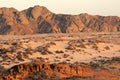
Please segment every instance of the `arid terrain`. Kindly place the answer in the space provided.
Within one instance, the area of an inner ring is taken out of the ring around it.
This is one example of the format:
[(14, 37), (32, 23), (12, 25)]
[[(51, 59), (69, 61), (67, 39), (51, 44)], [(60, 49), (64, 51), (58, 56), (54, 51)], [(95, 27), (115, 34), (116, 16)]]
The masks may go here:
[(108, 33), (102, 32), (98, 33), (71, 33), (61, 34), (63, 33), (55, 34), (46, 34), (26, 35), (18, 35), (20, 36), (14, 35), (0, 35), (0, 76), (1, 76), (0, 80), (20, 80), (18, 79), (27, 80), (120, 80), (120, 33), (118, 32), (110, 32)]
[(46, 8), (47, 7), (37, 5), (21, 11), (19, 11), (14, 8), (1, 7), (0, 10), (0, 80), (120, 80), (120, 17), (118, 16), (109, 16), (91, 15), (86, 13), (82, 13), (77, 15), (67, 14), (57, 14), (50, 11)]
[(48, 10), (46, 7), (40, 6), (36, 5), (38, 6), (31, 7), (27, 9), (20, 11), (19, 11), (14, 8), (8, 8), (4, 7), (0, 8), (0, 34), (4, 34), (19, 35), (33, 34), (46, 33), (68, 33), (85, 32), (120, 32), (120, 17), (116, 16), (108, 16), (92, 15), (85, 13), (80, 14), (76, 15), (64, 14), (56, 14)]

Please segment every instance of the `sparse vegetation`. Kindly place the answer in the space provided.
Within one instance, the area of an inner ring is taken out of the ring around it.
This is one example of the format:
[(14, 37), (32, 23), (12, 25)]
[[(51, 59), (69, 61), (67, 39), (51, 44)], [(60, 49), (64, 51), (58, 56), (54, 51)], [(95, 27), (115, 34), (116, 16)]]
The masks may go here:
[(65, 61), (61, 62), (58, 64), (67, 64), (67, 62)]
[(70, 56), (69, 54), (65, 54), (64, 53), (63, 58), (66, 58)]
[(70, 58), (71, 59), (73, 59), (72, 55)]
[(84, 48), (86, 48), (85, 44), (82, 43), (77, 46), (77, 47)]
[(95, 44), (93, 44), (92, 49), (98, 50), (98, 46)]
[(0, 54), (6, 54), (7, 52), (8, 51), (4, 48), (1, 48), (0, 50)]
[(105, 50), (109, 50), (111, 49), (107, 46), (103, 48), (107, 49)]
[(70, 46), (69, 44), (69, 46), (64, 49), (72, 50), (74, 50), (77, 49), (73, 46)]
[(0, 72), (3, 71), (5, 71), (6, 70), (4, 66), (0, 65)]
[(99, 63), (91, 62), (90, 61), (89, 65), (94, 68), (100, 68), (100, 64)]
[(54, 42), (50, 42), (51, 45), (56, 45), (56, 43)]
[(70, 59), (66, 59), (66, 61), (72, 61)]
[[(68, 64), (73, 66), (74, 63), (76, 67), (77, 66), (79, 65), (83, 66), (87, 66), (91, 68), (96, 70), (101, 69), (101, 70), (104, 69), (112, 71), (116, 71), (119, 72), (120, 70), (119, 66), (120, 60), (119, 55), (120, 49), (116, 49), (119, 48), (119, 43), (118, 45), (114, 44), (108, 44), (113, 42), (107, 42), (109, 38), (105, 35), (105, 37), (99, 37), (102, 39), (97, 38), (99, 40), (96, 40), (96, 35), (97, 34), (91, 35), (94, 37), (85, 39), (86, 35), (78, 35), (78, 34), (74, 36), (74, 34), (73, 33), (72, 37), (66, 37), (66, 34), (57, 36), (52, 35), (52, 36), (44, 34), (46, 35), (43, 37), (40, 36), (36, 37), (37, 36), (32, 37), (20, 39), (7, 41), (7, 43), (8, 45), (0, 43), (0, 69), (1, 67), (0, 71), (5, 70), (3, 69), (7, 66), (10, 66), (10, 68), (12, 64), (18, 65), (28, 60), (32, 62), (39, 61), (45, 63), (54, 64), (56, 65), (60, 63), (65, 65)], [(84, 36), (84, 39), (81, 38), (83, 37), (77, 37), (79, 36)], [(113, 54), (115, 57), (110, 58)], [(37, 78), (38, 74), (35, 78), (36, 80)], [(108, 54), (106, 57), (106, 52)], [(111, 56), (109, 57), (108, 55), (110, 54)], [(117, 41), (115, 42), (120, 43), (119, 41), (117, 42)], [(104, 53), (105, 55), (101, 55)], [(91, 61), (89, 64), (89, 60)], [(116, 48), (115, 50), (112, 49)], [(37, 65), (33, 66), (36, 67), (36, 66)], [(87, 36), (89, 37), (88, 34)], [(60, 79), (55, 79), (58, 80)], [(24, 35), (23, 37), (25, 37)], [(33, 75), (32, 77), (34, 77)], [(39, 68), (38, 69), (39, 71)]]
[(60, 53), (64, 53), (64, 51), (60, 50), (56, 50), (58, 51), (54, 51), (59, 54)]
[(59, 56), (57, 56), (54, 58), (61, 59), (61, 57)]

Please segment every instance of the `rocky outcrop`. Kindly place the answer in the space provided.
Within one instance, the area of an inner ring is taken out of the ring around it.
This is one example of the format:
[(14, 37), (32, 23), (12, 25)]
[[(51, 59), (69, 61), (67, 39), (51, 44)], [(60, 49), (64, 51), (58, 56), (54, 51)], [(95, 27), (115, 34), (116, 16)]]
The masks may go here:
[(46, 8), (42, 6), (35, 6), (33, 7), (29, 7), (31, 8), (21, 11), (19, 11), (13, 8), (0, 8), (0, 34), (9, 34), (16, 35), (29, 34), (46, 33), (68, 33), (85, 32), (119, 32), (120, 30), (120, 18), (116, 16), (97, 16), (97, 15), (95, 16), (87, 14), (73, 15), (55, 14), (51, 12)]
[(33, 80), (51, 79), (52, 78), (66, 78), (76, 76), (87, 77), (94, 78), (103, 79), (107, 80), (105, 79), (112, 80), (118, 80), (120, 79), (119, 74), (120, 76), (120, 73), (116, 72), (112, 72), (111, 70), (111, 72), (107, 70), (96, 70), (86, 65), (79, 65), (63, 64), (50, 64), (37, 61), (36, 62), (28, 63), (17, 65), (8, 70), (4, 73), (3, 74), (0, 79), (1, 80), (17, 80), (21, 79), (30, 80), (32, 79)]

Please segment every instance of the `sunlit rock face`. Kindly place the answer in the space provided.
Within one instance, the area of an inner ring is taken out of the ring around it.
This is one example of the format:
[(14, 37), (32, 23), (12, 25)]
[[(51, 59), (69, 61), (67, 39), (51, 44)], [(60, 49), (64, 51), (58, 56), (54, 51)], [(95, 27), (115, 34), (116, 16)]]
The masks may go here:
[(29, 34), (46, 33), (68, 33), (85, 32), (119, 32), (120, 30), (120, 18), (116, 16), (95, 16), (84, 13), (85, 14), (76, 15), (72, 15), (56, 14), (49, 11), (46, 7), (40, 6), (34, 6), (22, 11), (19, 11), (13, 8), (0, 8), (0, 34), (9, 34), (16, 35)]
[[(38, 79), (36, 80), (43, 79), (58, 78), (67, 78), (75, 76), (87, 77), (92, 78), (92, 77), (102, 79), (106, 79), (115, 80), (120, 78), (119, 76), (117, 76), (119, 73), (110, 72), (106, 70), (100, 70), (96, 70), (86, 65), (81, 65), (77, 66), (79, 65), (62, 64), (50, 64), (37, 61), (38, 62), (28, 63), (17, 65), (8, 70), (6, 70), (8, 71), (4, 73), (0, 79), (1, 80), (10, 80), (8, 79), (15, 80), (24, 79), (28, 80), (32, 78), (33, 79)], [(97, 72), (99, 71), (99, 73)]]

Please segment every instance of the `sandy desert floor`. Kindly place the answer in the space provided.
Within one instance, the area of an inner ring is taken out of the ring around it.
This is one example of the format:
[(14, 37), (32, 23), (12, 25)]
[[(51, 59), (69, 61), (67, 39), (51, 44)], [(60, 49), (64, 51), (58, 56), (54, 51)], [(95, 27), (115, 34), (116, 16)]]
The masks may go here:
[(16, 36), (10, 35), (12, 36), (6, 35), (1, 35), (0, 38), (0, 61), (1, 71), (2, 69), (3, 68), (8, 69), (13, 66), (16, 65), (27, 62), (30, 62), (36, 60), (40, 60), (44, 62), (55, 63), (62, 63), (81, 64), (87, 64), (92, 66), (95, 67), (97, 66), (107, 68), (107, 69), (120, 71), (120, 33), (73, 33), (69, 34), (48, 34), (32, 35)]

